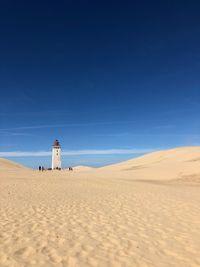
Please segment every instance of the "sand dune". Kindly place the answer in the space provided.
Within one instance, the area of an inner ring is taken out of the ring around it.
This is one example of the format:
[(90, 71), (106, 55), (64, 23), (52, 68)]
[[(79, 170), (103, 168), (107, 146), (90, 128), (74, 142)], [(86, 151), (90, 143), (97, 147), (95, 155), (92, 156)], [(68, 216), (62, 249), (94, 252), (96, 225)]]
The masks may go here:
[[(11, 167), (10, 162), (0, 172), (0, 267), (6, 267), (76, 267), (171, 267), (200, 267), (199, 249), (200, 245), (200, 187), (191, 185), (184, 181), (193, 179), (198, 181), (198, 170), (200, 148), (184, 148), (161, 152), (157, 152), (143, 157), (107, 167), (88, 171), (49, 171), (41, 173), (20, 168), (11, 174), (5, 169)], [(167, 174), (174, 178), (175, 183), (166, 180)], [(177, 180), (177, 173), (180, 169), (182, 173), (181, 178)], [(151, 177), (148, 182), (144, 182), (148, 177), (148, 171)], [(151, 182), (152, 177), (156, 177), (156, 182)]]
[(161, 151), (153, 152), (140, 157), (136, 158), (123, 162), (103, 167), (103, 169), (110, 170), (110, 169), (115, 170), (130, 170), (135, 167), (139, 166), (144, 167), (149, 167), (161, 164), (161, 165), (166, 164), (176, 164), (180, 163), (184, 164), (187, 162), (191, 163), (198, 162), (200, 163), (200, 147), (181, 147), (179, 148)]
[(116, 177), (121, 177), (119, 178), (128, 177), (134, 179), (159, 180), (165, 180), (178, 179), (182, 177), (194, 175), (196, 176), (200, 175), (200, 147), (184, 147), (162, 151), (154, 152), (138, 158), (133, 159), (123, 162), (104, 167), (99, 169), (99, 171), (114, 172)]
[(13, 161), (2, 158), (0, 158), (0, 171), (10, 171), (8, 170), (13, 171), (26, 169), (28, 168), (24, 166), (17, 163)]

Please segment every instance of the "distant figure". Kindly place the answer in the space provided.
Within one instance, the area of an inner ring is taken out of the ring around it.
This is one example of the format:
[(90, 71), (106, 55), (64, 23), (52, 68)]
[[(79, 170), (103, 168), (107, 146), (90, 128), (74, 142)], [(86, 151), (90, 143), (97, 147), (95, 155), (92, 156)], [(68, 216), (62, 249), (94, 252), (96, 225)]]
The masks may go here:
[(44, 171), (44, 167), (42, 165), (42, 173)]
[(39, 171), (41, 171), (41, 166), (39, 166)]
[(71, 167), (69, 167), (69, 171), (73, 171), (73, 168)]

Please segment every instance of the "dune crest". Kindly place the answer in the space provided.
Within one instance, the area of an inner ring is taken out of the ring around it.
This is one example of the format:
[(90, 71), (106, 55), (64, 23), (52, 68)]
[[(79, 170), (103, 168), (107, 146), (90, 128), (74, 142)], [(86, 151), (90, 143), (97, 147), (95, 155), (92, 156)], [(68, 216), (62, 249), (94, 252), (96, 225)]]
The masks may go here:
[(136, 179), (159, 180), (168, 180), (175, 179), (191, 175), (198, 175), (200, 172), (200, 147), (182, 147), (168, 150), (153, 152), (137, 158), (131, 159), (127, 161), (103, 167), (98, 170), (101, 172), (115, 172), (117, 177), (125, 177), (129, 176), (130, 179)]
[(25, 169), (24, 170), (28, 169), (28, 168), (20, 164), (15, 162), (15, 161), (8, 160), (3, 158), (0, 158), (0, 171), (5, 171), (6, 169), (6, 171), (10, 170), (14, 171), (15, 170), (21, 170)]

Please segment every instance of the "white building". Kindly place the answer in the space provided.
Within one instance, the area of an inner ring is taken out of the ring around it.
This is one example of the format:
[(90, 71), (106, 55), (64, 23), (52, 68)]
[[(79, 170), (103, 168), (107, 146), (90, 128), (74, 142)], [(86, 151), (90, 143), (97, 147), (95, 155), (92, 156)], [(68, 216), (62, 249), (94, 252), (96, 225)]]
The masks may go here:
[(52, 147), (52, 170), (56, 169), (60, 169), (61, 167), (61, 148), (60, 144), (58, 140), (55, 140)]

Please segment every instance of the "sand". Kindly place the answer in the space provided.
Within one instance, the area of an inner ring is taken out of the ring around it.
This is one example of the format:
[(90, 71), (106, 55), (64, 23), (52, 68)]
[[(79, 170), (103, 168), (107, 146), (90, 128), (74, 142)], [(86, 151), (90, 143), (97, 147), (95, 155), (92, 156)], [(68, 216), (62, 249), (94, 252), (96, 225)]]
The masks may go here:
[(40, 173), (20, 167), (14, 169), (13, 164), (6, 161), (6, 168), (0, 159), (0, 267), (47, 266), (65, 266), (74, 267), (90, 266), (155, 267), (179, 267), (200, 266), (200, 175), (200, 147), (195, 148), (186, 148), (154, 153), (144, 157), (119, 164), (99, 169), (81, 168), (74, 172), (64, 171), (51, 171)]

